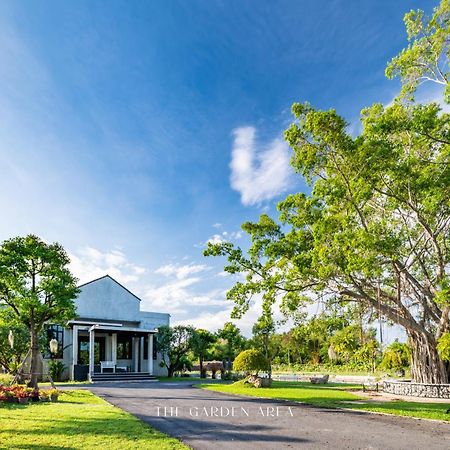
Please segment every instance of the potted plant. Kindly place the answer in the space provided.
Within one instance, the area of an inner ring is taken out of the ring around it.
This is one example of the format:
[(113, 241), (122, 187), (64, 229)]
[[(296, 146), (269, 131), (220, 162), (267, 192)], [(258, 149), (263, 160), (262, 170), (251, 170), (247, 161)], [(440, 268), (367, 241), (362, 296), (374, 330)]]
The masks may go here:
[(36, 389), (30, 388), (27, 389), (27, 390), (29, 394), (29, 398), (30, 398), (32, 402), (37, 402), (40, 400), (39, 389), (35, 388)]
[(22, 404), (27, 404), (29, 400), (29, 393), (26, 388), (21, 388), (15, 390), (16, 397), (19, 403)]
[(59, 395), (59, 391), (56, 389), (50, 389), (49, 391), (48, 389), (48, 394), (52, 402), (57, 402), (58, 400)]
[(50, 396), (48, 392), (49, 391), (43, 390), (42, 389), (39, 393), (39, 399), (43, 402), (49, 402), (50, 400)]

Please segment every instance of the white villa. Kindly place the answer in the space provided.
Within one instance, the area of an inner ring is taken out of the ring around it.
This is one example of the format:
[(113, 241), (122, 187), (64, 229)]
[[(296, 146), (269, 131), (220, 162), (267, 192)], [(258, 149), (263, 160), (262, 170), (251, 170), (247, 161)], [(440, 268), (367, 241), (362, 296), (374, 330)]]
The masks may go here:
[(141, 311), (140, 306), (141, 300), (125, 287), (108, 275), (107, 275), (80, 286), (80, 292), (75, 301), (77, 312), (76, 319), (69, 321), (65, 328), (54, 325), (48, 327), (48, 338), (58, 340), (58, 352), (55, 358), (62, 361), (67, 368), (63, 378), (79, 381), (87, 380), (100, 381), (112, 379), (121, 380), (151, 379), (156, 375), (167, 375), (166, 369), (160, 367), (161, 355), (157, 350), (154, 337), (159, 326), (169, 325), (170, 314)]

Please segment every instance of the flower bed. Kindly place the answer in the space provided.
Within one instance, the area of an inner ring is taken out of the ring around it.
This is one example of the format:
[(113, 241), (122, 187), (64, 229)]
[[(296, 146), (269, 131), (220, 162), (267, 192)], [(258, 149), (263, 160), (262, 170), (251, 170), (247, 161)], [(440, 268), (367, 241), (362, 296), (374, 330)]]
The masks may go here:
[(49, 400), (54, 401), (58, 400), (59, 391), (57, 389), (41, 390), (37, 389), (29, 388), (23, 385), (14, 385), (10, 386), (0, 386), (0, 402), (13, 403), (18, 403), (25, 404), (31, 401)]

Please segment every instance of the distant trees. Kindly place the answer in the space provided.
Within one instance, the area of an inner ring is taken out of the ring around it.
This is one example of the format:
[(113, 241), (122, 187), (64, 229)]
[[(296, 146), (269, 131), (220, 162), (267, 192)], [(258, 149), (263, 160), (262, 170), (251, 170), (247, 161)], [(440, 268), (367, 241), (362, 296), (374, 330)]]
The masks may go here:
[(199, 358), (200, 372), (201, 379), (206, 377), (206, 372), (204, 369), (203, 364), (208, 354), (212, 344), (216, 342), (217, 338), (214, 334), (206, 330), (202, 329), (195, 329), (192, 334), (190, 343), (190, 347), (194, 356)]
[(244, 349), (246, 345), (246, 339), (242, 335), (240, 329), (236, 325), (231, 322), (226, 322), (223, 328), (218, 330), (216, 335), (218, 339), (216, 349), (216, 354), (218, 353), (222, 355), (222, 359), (226, 360), (230, 363), (234, 360), (238, 353)]

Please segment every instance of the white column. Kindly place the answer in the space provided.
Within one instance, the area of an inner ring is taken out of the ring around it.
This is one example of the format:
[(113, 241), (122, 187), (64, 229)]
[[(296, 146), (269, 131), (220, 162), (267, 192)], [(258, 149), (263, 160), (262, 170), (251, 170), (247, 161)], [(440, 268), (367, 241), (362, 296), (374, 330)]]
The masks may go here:
[(139, 342), (139, 338), (135, 337), (133, 337), (133, 348), (134, 368), (134, 372), (138, 372), (139, 368), (138, 363), (139, 365), (139, 345), (138, 347)]
[(112, 335), (111, 346), (112, 356), (111, 360), (113, 361), (114, 365), (113, 372), (115, 372), (115, 367), (117, 363), (117, 333), (113, 333)]
[(141, 372), (144, 372), (144, 365), (143, 367), (144, 361), (144, 339), (145, 338), (141, 337), (139, 339), (139, 346), (140, 352), (139, 356), (140, 360), (140, 364)]
[(153, 334), (149, 334), (148, 337), (148, 372), (151, 374), (153, 374)]
[(95, 339), (95, 332), (93, 327), (91, 327), (89, 331), (89, 377), (91, 380), (91, 377), (94, 372), (94, 361), (95, 345), (94, 347)]
[(74, 324), (72, 332), (72, 355), (73, 353), (71, 372), (71, 379), (74, 380), (74, 376), (75, 366), (78, 362), (78, 326)]

